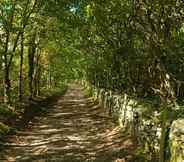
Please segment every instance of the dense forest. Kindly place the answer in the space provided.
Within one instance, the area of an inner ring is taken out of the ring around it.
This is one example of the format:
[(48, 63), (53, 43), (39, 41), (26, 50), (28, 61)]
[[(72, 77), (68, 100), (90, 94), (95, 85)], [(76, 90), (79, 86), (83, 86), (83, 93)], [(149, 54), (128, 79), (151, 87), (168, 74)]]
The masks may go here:
[[(178, 0), (89, 0), (0, 0), (0, 114), (0, 130), (2, 142), (7, 129), (12, 126), (11, 118), (18, 118), (25, 111), (25, 104), (39, 100), (43, 97), (50, 96), (66, 88), (68, 83), (84, 83), (91, 89), (102, 89), (115, 95), (122, 95), (126, 94), (135, 99), (151, 103), (159, 114), (159, 123), (161, 127), (160, 148), (160, 153), (156, 154), (159, 158), (159, 162), (164, 162), (171, 156), (169, 152), (167, 141), (169, 141), (168, 132), (170, 129), (173, 121), (184, 118), (183, 102), (184, 96), (184, 1)], [(182, 162), (183, 159), (179, 161), (175, 159), (170, 162)], [(184, 133), (183, 128), (181, 128), (182, 136)], [(139, 162), (135, 160), (130, 162)]]

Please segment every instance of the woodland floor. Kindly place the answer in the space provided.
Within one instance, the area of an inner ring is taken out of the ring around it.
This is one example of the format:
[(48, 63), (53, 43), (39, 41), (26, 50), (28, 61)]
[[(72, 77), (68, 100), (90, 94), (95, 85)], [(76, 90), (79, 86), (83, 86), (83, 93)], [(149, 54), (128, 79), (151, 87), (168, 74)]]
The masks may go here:
[(132, 157), (131, 152), (133, 152), (134, 148), (130, 139), (129, 135), (121, 132), (119, 127), (113, 121), (110, 117), (108, 117), (102, 108), (90, 98), (85, 97), (82, 93), (82, 88), (78, 88), (75, 86), (71, 86), (64, 96), (60, 96), (58, 100), (47, 105), (50, 111), (41, 117), (37, 117), (29, 123), (28, 127), (18, 132), (17, 135), (11, 136), (6, 144), (6, 148), (0, 154), (0, 162), (128, 162)]

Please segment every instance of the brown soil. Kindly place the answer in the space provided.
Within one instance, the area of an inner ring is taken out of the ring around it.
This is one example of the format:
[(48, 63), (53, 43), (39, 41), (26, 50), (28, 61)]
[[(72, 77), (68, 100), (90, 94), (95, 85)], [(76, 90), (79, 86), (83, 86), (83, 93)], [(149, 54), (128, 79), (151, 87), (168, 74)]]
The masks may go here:
[(119, 127), (115, 124), (111, 118), (107, 116), (104, 110), (91, 98), (84, 97), (82, 94), (82, 89), (75, 86), (71, 86), (65, 95), (60, 97), (58, 100), (47, 105), (50, 111), (41, 117), (37, 117), (29, 123), (29, 127), (23, 130), (18, 132), (16, 136), (12, 136), (9, 141), (5, 144), (6, 148), (0, 154), (0, 162), (126, 162), (131, 158), (131, 152), (133, 152), (134, 148), (130, 139), (129, 135), (121, 132)]

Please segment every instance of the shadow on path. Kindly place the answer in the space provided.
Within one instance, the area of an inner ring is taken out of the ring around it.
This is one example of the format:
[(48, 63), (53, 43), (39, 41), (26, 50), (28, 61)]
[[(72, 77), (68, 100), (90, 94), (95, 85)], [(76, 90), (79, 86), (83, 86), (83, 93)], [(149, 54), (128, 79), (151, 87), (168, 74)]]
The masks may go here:
[(65, 95), (49, 105), (49, 112), (44, 115), (45, 116), (35, 118), (32, 122), (29, 123), (29, 127), (22, 131), (19, 131), (16, 136), (12, 137), (10, 141), (6, 144), (7, 148), (0, 155), (0, 161), (3, 162), (76, 162), (124, 162), (128, 159), (131, 158), (130, 153), (134, 149), (129, 136), (124, 134), (120, 133), (120, 128), (116, 126), (108, 116), (106, 116), (102, 108), (94, 102), (92, 98), (85, 98), (82, 94), (82, 89), (74, 86), (69, 89)]

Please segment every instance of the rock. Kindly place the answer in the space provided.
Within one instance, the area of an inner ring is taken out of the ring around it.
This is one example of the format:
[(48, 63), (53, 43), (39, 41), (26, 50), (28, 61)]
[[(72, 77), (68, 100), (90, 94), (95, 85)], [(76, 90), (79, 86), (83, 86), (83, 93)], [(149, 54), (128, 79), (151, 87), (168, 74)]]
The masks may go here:
[(115, 162), (126, 162), (124, 158), (122, 159), (116, 159)]
[(169, 140), (171, 152), (171, 161), (169, 162), (184, 162), (184, 119), (179, 119), (175, 121), (174, 121), (171, 127), (169, 138), (170, 138)]
[[(145, 101), (141, 102), (138, 100), (127, 95), (126, 94), (122, 95), (113, 94), (112, 92), (107, 92), (103, 89), (98, 89), (100, 90), (96, 90), (98, 94), (93, 93), (97, 96), (100, 103), (109, 113), (112, 117), (117, 119), (121, 128), (125, 128), (126, 131), (131, 129), (136, 128), (138, 136), (139, 141), (142, 146), (149, 149), (148, 151), (154, 150), (155, 152), (159, 152), (160, 145), (159, 143), (161, 135), (160, 118), (160, 113), (155, 110), (155, 108), (153, 104)], [(184, 162), (184, 119), (180, 119), (173, 122), (169, 135), (169, 140), (171, 151), (171, 162)], [(134, 116), (136, 112), (138, 115), (136, 122)], [(121, 159), (117, 159), (116, 162), (120, 162), (123, 160)]]

